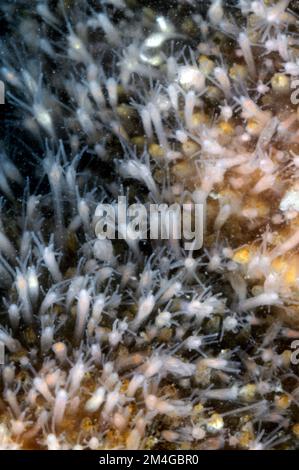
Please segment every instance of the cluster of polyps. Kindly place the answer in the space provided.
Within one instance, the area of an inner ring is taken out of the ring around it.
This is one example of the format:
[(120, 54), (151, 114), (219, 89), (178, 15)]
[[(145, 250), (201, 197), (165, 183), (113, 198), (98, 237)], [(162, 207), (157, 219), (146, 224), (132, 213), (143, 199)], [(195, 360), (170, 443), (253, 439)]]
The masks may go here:
[[(90, 449), (109, 448), (148, 448), (161, 444), (199, 448), (272, 448), (276, 446), (296, 447), (299, 432), (293, 408), (298, 403), (298, 390), (292, 388), (290, 338), (296, 338), (299, 333), (282, 323), (298, 318), (298, 201), (298, 111), (290, 99), (293, 78), (299, 76), (299, 50), (296, 35), (296, 18), (290, 1), (239, 1), (237, 16), (227, 1), (210, 1), (205, 17), (199, 14), (197, 2), (178, 0), (167, 17), (149, 8), (130, 9), (124, 0), (106, 0), (94, 10), (87, 10), (79, 0), (71, 13), (63, 2), (42, 1), (21, 18), (18, 1), (0, 7), (14, 33), (14, 41), (25, 54), (4, 49), (0, 71), (26, 140), (28, 131), (34, 136), (36, 149), (29, 163), (35, 165), (36, 172), (18, 171), (18, 153), (0, 148), (0, 190), (3, 195), (0, 218), (0, 270), (2, 293), (0, 340), (6, 347), (6, 361), (1, 370), (2, 419), (0, 442), (2, 448)], [(139, 241), (125, 243), (96, 239), (94, 210), (100, 201), (113, 203), (123, 193), (133, 201), (168, 203), (200, 203), (206, 207), (204, 251), (185, 253), (177, 242), (156, 240), (145, 251)], [(233, 425), (231, 416), (247, 416)], [(280, 313), (279, 324), (271, 313)]]

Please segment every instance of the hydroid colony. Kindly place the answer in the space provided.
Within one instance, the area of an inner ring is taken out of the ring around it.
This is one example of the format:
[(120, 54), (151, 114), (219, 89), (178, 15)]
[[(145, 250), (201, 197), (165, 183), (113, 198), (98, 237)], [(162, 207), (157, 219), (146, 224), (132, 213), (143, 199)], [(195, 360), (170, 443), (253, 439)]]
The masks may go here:
[[(160, 449), (293, 449), (299, 446), (298, 367), (292, 363), (291, 341), (299, 337), (298, 325), (299, 163), (299, 131), (296, 99), (291, 100), (293, 82), (299, 74), (299, 38), (295, 1), (201, 1), (143, 2), (128, 0), (23, 2), (19, 0), (0, 5), (8, 29), (1, 50), (1, 76), (6, 85), (7, 97), (15, 109), (7, 118), (7, 137), (1, 146), (0, 188), (2, 193), (0, 237), (1, 311), (0, 339), (6, 348), (5, 364), (1, 367), (0, 444), (2, 449)], [(95, 235), (95, 208), (100, 201), (113, 203), (119, 195), (127, 195), (132, 202), (200, 203), (206, 206), (204, 249), (185, 253), (178, 241), (98, 240)]]

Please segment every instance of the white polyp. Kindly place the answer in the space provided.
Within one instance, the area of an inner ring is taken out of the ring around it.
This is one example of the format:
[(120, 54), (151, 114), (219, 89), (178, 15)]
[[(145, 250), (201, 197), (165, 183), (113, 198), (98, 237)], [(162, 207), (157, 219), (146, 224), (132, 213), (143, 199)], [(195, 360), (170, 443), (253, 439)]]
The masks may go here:
[(100, 240), (96, 240), (93, 246), (93, 251), (94, 257), (100, 261), (112, 262), (113, 258), (114, 258), (113, 245), (111, 241), (112, 240), (106, 239), (103, 240), (99, 239)]
[(260, 168), (264, 173), (269, 174), (273, 173), (276, 167), (276, 164), (269, 158), (265, 157), (260, 160)]
[(80, 342), (83, 337), (89, 313), (91, 298), (90, 293), (86, 289), (82, 289), (79, 293), (77, 307), (77, 311), (75, 328), (74, 335), (75, 342)]
[(278, 24), (278, 25), (282, 22), (283, 16), (282, 16), (288, 6), (290, 2), (290, 0), (281, 0), (272, 6), (272, 5), (266, 9), (267, 15), (266, 13), (266, 18), (269, 23)]
[(55, 215), (57, 223), (56, 233), (55, 234), (55, 238), (60, 245), (63, 239), (64, 233), (64, 220), (63, 216), (62, 193), (62, 188), (64, 185), (63, 170), (60, 164), (54, 162), (51, 166), (48, 172), (48, 177), (51, 189), (54, 206)]
[(199, 92), (203, 91), (205, 87), (205, 76), (197, 67), (189, 65), (184, 66), (180, 66), (178, 70), (178, 82), (183, 88), (187, 90), (191, 88)]
[(69, 375), (69, 392), (72, 397), (76, 392), (77, 392), (80, 387), (81, 381), (82, 381), (86, 371), (83, 363), (81, 359), (71, 368)]
[(184, 403), (183, 400), (175, 400), (171, 403), (170, 403), (165, 400), (159, 400), (156, 409), (158, 413), (164, 414), (172, 416), (178, 416), (182, 417), (187, 416), (190, 414), (192, 408), (191, 404)]
[(90, 230), (90, 211), (89, 207), (87, 203), (84, 199), (80, 199), (78, 203), (78, 212), (81, 219), (82, 220), (85, 231), (87, 234)]
[(222, 4), (222, 0), (213, 0), (211, 5), (208, 10), (208, 16), (212, 24), (218, 26), (221, 21), (223, 18), (224, 14)]
[(260, 17), (263, 18), (266, 16), (266, 6), (261, 2), (257, 0), (252, 2), (251, 3), (251, 10), (255, 15)]
[(161, 371), (163, 364), (163, 360), (159, 356), (155, 356), (150, 359), (147, 362), (145, 366), (144, 375), (147, 378), (149, 378), (157, 374)]
[(176, 138), (181, 144), (182, 142), (182, 144), (187, 142), (188, 140), (188, 136), (186, 132), (182, 130), (178, 129), (180, 130), (176, 130), (175, 136), (176, 134)]
[(41, 104), (37, 103), (36, 103), (34, 104), (33, 105), (33, 113), (36, 120), (41, 127), (53, 138), (55, 134), (51, 115), (48, 110), (45, 109)]
[(36, 388), (31, 388), (28, 393), (26, 397), (26, 402), (30, 407), (34, 407), (36, 405), (36, 401), (38, 396), (38, 392), (34, 389)]
[(62, 342), (56, 342), (52, 347), (52, 349), (56, 357), (61, 364), (63, 364), (65, 361), (67, 357), (67, 349), (66, 345)]
[(117, 106), (118, 102), (118, 92), (117, 85), (118, 87), (116, 80), (112, 77), (106, 80), (106, 87), (107, 89), (109, 102), (112, 108), (114, 108)]
[(29, 223), (34, 224), (34, 222), (36, 218), (37, 209), (40, 202), (39, 197), (32, 195), (28, 198), (27, 204), (26, 211), (27, 218)]
[(1, 252), (10, 259), (13, 260), (14, 260), (16, 256), (16, 252), (15, 249), (10, 241), (5, 234), (1, 231), (0, 232), (0, 252)]
[(89, 440), (88, 445), (89, 449), (94, 450), (95, 450), (99, 449), (100, 445), (98, 438), (94, 437), (93, 437)]
[(33, 379), (33, 384), (36, 390), (44, 397), (47, 402), (51, 402), (53, 401), (53, 397), (45, 380), (39, 377), (37, 377)]
[(23, 183), (23, 179), (21, 174), (17, 168), (10, 159), (5, 156), (3, 161), (1, 162), (4, 172), (8, 179), (21, 185)]
[(116, 330), (112, 331), (108, 335), (108, 340), (111, 347), (114, 348), (121, 342), (122, 338), (122, 332), (120, 332)]
[(48, 421), (49, 417), (49, 413), (48, 411), (44, 409), (45, 410), (41, 411), (36, 422), (32, 428), (31, 427), (30, 431), (27, 431), (26, 436), (28, 438), (32, 438), (37, 435), (40, 430), (41, 429), (45, 427)]
[(218, 83), (226, 98), (230, 98), (231, 92), (231, 85), (229, 77), (226, 70), (221, 67), (215, 67), (214, 70), (214, 75)]
[(284, 242), (282, 243), (274, 250), (273, 255), (274, 256), (280, 256), (288, 252), (294, 248), (299, 244), (299, 231), (298, 229), (295, 233)]
[(46, 440), (47, 450), (52, 451), (54, 451), (61, 450), (61, 446), (57, 438), (54, 434), (48, 434)]
[(185, 348), (190, 351), (194, 350), (197, 351), (199, 350), (203, 343), (202, 340), (202, 338), (198, 336), (190, 335), (185, 341)]
[(91, 397), (86, 403), (85, 406), (85, 410), (91, 413), (97, 412), (103, 403), (104, 403), (105, 399), (106, 391), (104, 387), (98, 387)]
[(52, 371), (47, 374), (45, 378), (48, 386), (49, 386), (50, 389), (54, 389), (56, 390), (60, 382), (62, 376), (61, 371), (60, 369), (55, 369), (57, 370)]
[(11, 390), (12, 389), (7, 389), (5, 392), (4, 397), (5, 395), (5, 399), (8, 403), (12, 411), (16, 417), (20, 416), (21, 414), (20, 406), (19, 405), (17, 400), (16, 393)]
[(285, 72), (290, 75), (292, 76), (296, 76), (299, 75), (299, 62), (286, 62), (284, 65)]
[(232, 317), (226, 317), (223, 322), (223, 327), (225, 331), (234, 331), (236, 327), (237, 329), (238, 323), (238, 322), (236, 318)]
[(155, 320), (155, 325), (159, 328), (169, 327), (171, 324), (171, 313), (167, 311), (161, 311), (157, 316)]
[(196, 367), (194, 364), (185, 362), (179, 359), (179, 358), (168, 356), (170, 357), (165, 358), (163, 366), (167, 372), (177, 377), (187, 377), (192, 376), (195, 372)]
[(241, 311), (249, 310), (252, 309), (263, 306), (267, 306), (276, 305), (280, 303), (280, 299), (278, 294), (274, 292), (270, 292), (268, 293), (263, 293), (253, 297), (247, 299), (242, 302), (241, 302), (239, 307)]
[(62, 280), (62, 275), (59, 269), (58, 263), (57, 263), (53, 249), (52, 245), (49, 246), (44, 248), (43, 253), (43, 259), (47, 268), (49, 271), (52, 277), (55, 282), (61, 282)]
[(144, 130), (147, 138), (150, 143), (153, 139), (153, 131), (151, 117), (148, 109), (144, 107), (143, 107), (140, 112), (140, 114)]
[(9, 199), (12, 201), (14, 199), (13, 192), (12, 192), (7, 180), (7, 179), (3, 171), (1, 169), (0, 176), (0, 189), (7, 197)]
[(150, 394), (146, 396), (145, 400), (145, 404), (147, 408), (151, 411), (155, 411), (157, 407), (158, 402), (158, 398), (154, 395)]
[(54, 291), (49, 291), (45, 296), (41, 304), (39, 311), (40, 314), (43, 315), (59, 300), (59, 298), (58, 294)]
[(113, 418), (113, 423), (116, 428), (120, 433), (124, 431), (126, 428), (128, 424), (128, 417), (126, 414), (118, 412), (115, 412)]
[(258, 181), (254, 187), (253, 186), (252, 192), (256, 194), (260, 194), (262, 192), (267, 190), (268, 189), (274, 188), (275, 183), (276, 179), (276, 175), (274, 174), (267, 174), (263, 176), (262, 177), (262, 178)]
[(53, 423), (55, 426), (59, 426), (63, 420), (67, 404), (68, 399), (68, 395), (66, 391), (64, 389), (60, 389), (56, 394), (53, 411), (53, 416), (52, 414), (53, 419)]
[(230, 388), (216, 389), (205, 390), (202, 395), (207, 399), (225, 401), (233, 401), (237, 400), (239, 390), (237, 386), (235, 385)]
[[(202, 147), (205, 152), (212, 155), (218, 155), (222, 154), (225, 150), (217, 141), (206, 138), (202, 142)], [(215, 165), (211, 170), (215, 175), (217, 171), (218, 173), (218, 169), (219, 167), (219, 172), (222, 178), (225, 170), (221, 161), (218, 168)], [(218, 181), (218, 176), (217, 174), (217, 180), (215, 181)], [(207, 171), (209, 168), (208, 166)]]
[(92, 309), (92, 318), (93, 318), (98, 322), (100, 321), (105, 304), (106, 300), (104, 294), (99, 294), (95, 299)]
[(91, 351), (91, 356), (94, 364), (99, 365), (101, 362), (102, 355), (101, 348), (99, 344), (93, 344), (90, 349)]
[(119, 44), (120, 42), (120, 37), (118, 32), (116, 28), (109, 19), (107, 15), (103, 13), (97, 15), (97, 18), (101, 27), (105, 33), (108, 41), (109, 42), (113, 44)]
[(178, 67), (177, 61), (176, 61), (175, 57), (171, 56), (167, 58), (167, 64), (166, 62), (167, 68), (167, 77), (169, 81), (170, 81), (174, 80), (177, 75)]
[(43, 329), (41, 336), (40, 343), (41, 341), (41, 351), (43, 354), (48, 352), (51, 348), (53, 343), (54, 333), (54, 328), (51, 326), (47, 326), (47, 327)]
[(161, 117), (161, 115), (160, 111), (157, 106), (152, 103), (149, 103), (148, 107), (151, 119), (155, 129), (156, 134), (158, 138), (159, 143), (164, 149), (168, 149), (168, 144)]
[(228, 372), (235, 372), (239, 370), (237, 366), (238, 366), (238, 364), (234, 362), (231, 361), (231, 362), (223, 358), (214, 358), (210, 358), (200, 359), (200, 364), (204, 365), (209, 368), (218, 370), (222, 370)]
[(268, 115), (260, 109), (254, 101), (249, 98), (243, 97), (240, 98), (240, 103), (242, 107), (242, 115), (245, 119), (249, 119), (253, 118), (257, 119), (260, 123), (265, 124), (268, 122)]
[(32, 96), (36, 95), (38, 92), (38, 84), (36, 80), (33, 77), (26, 69), (22, 69), (22, 77), (26, 87)]
[(53, 14), (51, 12), (46, 2), (39, 2), (37, 5), (36, 10), (39, 15), (46, 21), (50, 23), (57, 24), (57, 20)]
[(138, 389), (141, 388), (145, 380), (145, 376), (142, 374), (134, 374), (128, 386), (127, 392), (127, 396), (130, 397), (134, 397)]
[(75, 396), (70, 400), (69, 405), (68, 407), (71, 414), (75, 414), (77, 413), (80, 406), (80, 398), (79, 396)]
[(110, 266), (104, 266), (97, 271), (96, 280), (97, 281), (99, 285), (101, 285), (106, 281), (113, 276), (114, 271), (112, 267)]
[(224, 106), (220, 106), (221, 112), (221, 117), (226, 121), (228, 121), (233, 115), (233, 110), (231, 106), (225, 105)]
[(176, 85), (175, 84), (171, 84), (167, 87), (167, 91), (170, 99), (171, 104), (175, 111), (178, 111), (179, 92), (179, 91)]
[(69, 310), (73, 302), (78, 295), (80, 291), (83, 287), (85, 282), (85, 280), (84, 276), (77, 276), (72, 279), (72, 280), (68, 289), (66, 297), (66, 306), (67, 310)]
[(20, 301), (21, 301), (21, 309), (24, 321), (28, 324), (32, 323), (33, 319), (31, 302), (30, 301), (28, 291), (28, 284), (26, 279), (24, 275), (18, 270), (17, 269), (16, 280), (16, 287)]
[(105, 382), (105, 386), (109, 389), (111, 389), (116, 386), (119, 382), (119, 376), (117, 372), (113, 372), (106, 378)]
[(4, 367), (2, 372), (2, 376), (4, 384), (9, 386), (14, 382), (15, 378), (15, 367), (10, 365)]
[(76, 112), (77, 117), (80, 124), (84, 132), (88, 135), (93, 134), (95, 131), (95, 127), (91, 118), (86, 110), (82, 108), (78, 108)]
[(30, 299), (32, 303), (32, 305), (36, 305), (39, 295), (39, 283), (38, 278), (35, 267), (33, 266), (32, 266), (27, 269), (27, 279), (28, 291)]
[(162, 431), (161, 435), (165, 441), (166, 440), (168, 442), (177, 442), (179, 440), (180, 436), (180, 434), (174, 431), (169, 430), (166, 430)]
[(119, 402), (121, 396), (117, 388), (107, 394), (106, 400), (105, 403), (103, 410), (104, 415), (108, 416), (112, 413)]
[(13, 338), (12, 338), (10, 334), (9, 334), (0, 327), (0, 343), (4, 344), (7, 349), (12, 353), (17, 352), (20, 347), (19, 342)]
[(45, 38), (41, 38), (39, 44), (40, 49), (51, 58), (55, 58), (56, 55), (54, 49), (49, 41)]
[(13, 330), (17, 330), (19, 326), (21, 316), (20, 314), (19, 307), (15, 304), (11, 304), (8, 309), (9, 320), (10, 322), (11, 327)]
[[(157, 187), (155, 182), (152, 176), (150, 169), (144, 164), (134, 160), (129, 160), (127, 161), (121, 162), (119, 170), (123, 177), (131, 178), (136, 179), (143, 182), (147, 186), (148, 190), (154, 194), (157, 194)], [(127, 227), (127, 224), (124, 225)]]
[(239, 44), (241, 48), (243, 55), (244, 58), (248, 68), (249, 74), (250, 72), (251, 77), (255, 77), (256, 75), (256, 70), (254, 58), (253, 56), (249, 38), (247, 34), (243, 32), (242, 31), (239, 35)]
[(212, 307), (208, 308), (199, 300), (198, 299), (194, 299), (187, 303), (187, 301), (183, 306), (185, 311), (188, 316), (196, 316), (202, 319), (209, 315), (213, 312), (213, 308)]
[(167, 302), (171, 299), (179, 294), (182, 288), (182, 283), (179, 281), (173, 281), (175, 282), (170, 282), (167, 288), (161, 287), (161, 289), (159, 293), (161, 293), (161, 297), (159, 299), (159, 303), (163, 302)]
[(89, 87), (90, 93), (98, 106), (101, 107), (105, 106), (105, 99), (101, 86), (99, 82), (95, 80), (91, 80), (89, 83)]
[(260, 81), (257, 85), (256, 90), (257, 88), (257, 92), (263, 95), (267, 93), (270, 89), (270, 87), (266, 85), (261, 82)]
[(184, 115), (186, 124), (188, 129), (192, 129), (193, 125), (193, 121), (192, 120), (196, 99), (195, 94), (193, 90), (187, 92), (185, 99)]
[(130, 432), (126, 440), (126, 450), (136, 450), (140, 449), (140, 446), (141, 440), (143, 436), (137, 428), (135, 426)]
[(90, 56), (84, 44), (78, 36), (77, 36), (72, 32), (71, 31), (67, 38), (68, 39), (69, 47), (68, 53), (71, 59), (76, 61), (77, 62), (88, 63), (92, 60), (90, 60)]
[(223, 226), (230, 216), (232, 212), (232, 208), (231, 204), (227, 203), (229, 204), (224, 204), (220, 209), (215, 220), (214, 226), (216, 230), (220, 230), (222, 226)]
[(131, 328), (134, 330), (138, 329), (141, 324), (147, 319), (152, 312), (155, 305), (155, 297), (151, 294), (150, 294), (146, 297), (141, 297), (139, 300), (137, 313), (134, 319), (131, 323)]
[(15, 436), (19, 436), (24, 433), (24, 432), (26, 428), (25, 423), (20, 420), (11, 420), (11, 426), (12, 432)]
[(114, 363), (110, 361), (109, 362), (105, 362), (103, 366), (102, 379), (104, 381), (108, 379), (113, 372), (114, 370)]
[(20, 80), (17, 76), (16, 72), (11, 68), (3, 67), (1, 67), (0, 70), (1, 75), (4, 77), (5, 81), (17, 88), (22, 88), (22, 85)]

